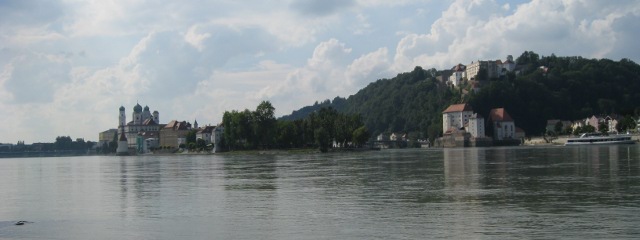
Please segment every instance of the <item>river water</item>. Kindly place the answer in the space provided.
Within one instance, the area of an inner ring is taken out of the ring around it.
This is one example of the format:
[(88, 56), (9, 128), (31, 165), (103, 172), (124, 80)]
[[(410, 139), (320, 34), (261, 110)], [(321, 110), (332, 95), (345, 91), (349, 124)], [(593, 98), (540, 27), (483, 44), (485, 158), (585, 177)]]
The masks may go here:
[[(108, 157), (30, 158), (0, 159), (0, 239), (429, 239), (433, 238), (478, 239), (640, 239), (640, 145), (597, 147), (549, 147), (391, 150), (357, 153), (342, 153), (295, 155), (237, 155)], [(31, 221), (21, 227), (12, 224), (19, 220)]]

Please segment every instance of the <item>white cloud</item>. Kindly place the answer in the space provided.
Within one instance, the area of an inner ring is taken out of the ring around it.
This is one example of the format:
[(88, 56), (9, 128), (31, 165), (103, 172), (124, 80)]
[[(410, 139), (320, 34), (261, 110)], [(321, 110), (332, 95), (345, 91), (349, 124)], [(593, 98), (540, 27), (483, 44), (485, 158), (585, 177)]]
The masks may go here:
[(197, 49), (201, 52), (204, 48), (203, 41), (204, 40), (210, 37), (212, 35), (209, 33), (196, 33), (196, 30), (197, 26), (195, 25), (191, 27), (190, 27), (184, 38), (186, 42), (187, 42)]
[(629, 3), (611, 6), (600, 2), (565, 1), (534, 1), (522, 4), (511, 14), (508, 7), (500, 6), (493, 1), (460, 1), (455, 2), (443, 13), (441, 18), (433, 23), (428, 34), (408, 34), (397, 45), (394, 70), (406, 71), (416, 65), (441, 68), (449, 67), (459, 62), (466, 63), (479, 59), (501, 59), (510, 54), (517, 55), (526, 50), (532, 50), (542, 54), (571, 55), (581, 55), (587, 57), (605, 57), (616, 51), (618, 41), (615, 36), (627, 32), (629, 28), (615, 28), (614, 22), (624, 16), (638, 16), (638, 3)]
[(351, 89), (359, 89), (365, 87), (367, 83), (371, 82), (374, 80), (388, 77), (393, 74), (390, 70), (391, 65), (389, 61), (388, 50), (385, 48), (381, 48), (376, 51), (365, 55), (355, 60), (348, 66), (346, 71), (347, 81)]

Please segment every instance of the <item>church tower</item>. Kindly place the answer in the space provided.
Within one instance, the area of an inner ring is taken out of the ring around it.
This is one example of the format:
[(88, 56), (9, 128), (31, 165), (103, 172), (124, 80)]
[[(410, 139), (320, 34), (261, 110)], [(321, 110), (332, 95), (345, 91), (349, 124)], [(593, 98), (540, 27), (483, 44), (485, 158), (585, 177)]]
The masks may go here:
[(125, 109), (122, 105), (119, 109), (119, 122), (118, 126), (120, 127), (121, 126), (125, 126), (126, 124), (126, 118)]
[(142, 122), (146, 121), (147, 119), (151, 119), (152, 117), (151, 113), (148, 106), (145, 106), (143, 111), (142, 114)]
[(154, 111), (153, 114), (153, 118), (154, 122), (159, 124), (160, 123), (159, 120), (159, 113), (158, 111)]
[(198, 124), (197, 120), (194, 119), (194, 129), (198, 129)]
[(132, 120), (134, 125), (141, 125), (143, 120), (142, 119), (142, 106), (138, 104), (136, 104), (133, 109), (134, 110), (132, 116), (133, 119)]

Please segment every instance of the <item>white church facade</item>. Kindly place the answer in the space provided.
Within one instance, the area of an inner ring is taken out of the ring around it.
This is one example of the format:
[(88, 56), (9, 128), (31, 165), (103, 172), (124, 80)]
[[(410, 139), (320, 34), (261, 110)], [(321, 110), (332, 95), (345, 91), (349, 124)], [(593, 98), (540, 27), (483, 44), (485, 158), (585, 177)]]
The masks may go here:
[(124, 132), (127, 139), (128, 147), (131, 148), (137, 148), (137, 138), (139, 134), (144, 133), (156, 133), (151, 135), (157, 136), (161, 127), (159, 123), (159, 112), (155, 111), (151, 113), (148, 106), (145, 106), (143, 110), (142, 105), (136, 104), (133, 109), (132, 115), (132, 119), (130, 122), (126, 122), (125, 108), (122, 105), (119, 110), (119, 126), (123, 126)]

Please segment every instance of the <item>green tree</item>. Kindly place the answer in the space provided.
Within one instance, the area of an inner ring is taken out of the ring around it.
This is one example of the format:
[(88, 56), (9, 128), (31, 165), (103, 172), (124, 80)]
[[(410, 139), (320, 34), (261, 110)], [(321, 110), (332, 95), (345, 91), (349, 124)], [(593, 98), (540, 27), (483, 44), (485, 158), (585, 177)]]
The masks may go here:
[(620, 120), (616, 126), (615, 126), (618, 132), (625, 132), (631, 130), (636, 129), (637, 125), (635, 120), (630, 116), (626, 116)]
[(56, 150), (71, 150), (72, 148), (73, 142), (70, 136), (58, 136), (54, 144)]
[(277, 142), (280, 147), (287, 148), (293, 147), (295, 144), (296, 135), (296, 131), (294, 122), (283, 120), (277, 122), (278, 127), (277, 134)]
[(599, 132), (603, 133), (603, 134), (607, 133), (609, 129), (608, 130), (608, 125), (606, 123), (602, 122), (600, 124), (599, 122), (598, 128)]
[(200, 138), (196, 140), (196, 148), (201, 149), (199, 150), (204, 150), (206, 147), (206, 141), (203, 139)]
[(559, 135), (560, 134), (562, 134), (563, 127), (563, 123), (560, 121), (559, 121), (555, 124), (554, 129), (555, 133)]
[(321, 152), (327, 152), (331, 144), (331, 139), (328, 131), (323, 127), (320, 127), (315, 130), (315, 140), (318, 147)]
[(594, 133), (596, 131), (595, 127), (594, 127), (590, 125), (585, 125), (587, 126), (583, 126), (582, 129), (581, 133)]
[(276, 120), (274, 115), (275, 109), (269, 101), (262, 101), (257, 107), (255, 112), (253, 114), (253, 127), (257, 142), (257, 144), (262, 146), (264, 148), (268, 148), (272, 144), (275, 137)]
[(186, 135), (186, 141), (187, 145), (191, 143), (196, 143), (196, 138), (197, 130), (195, 129), (191, 129), (193, 130), (189, 130)]
[(360, 147), (367, 142), (370, 138), (370, 134), (366, 127), (364, 126), (358, 128), (353, 131), (353, 136), (352, 138), (356, 146)]

